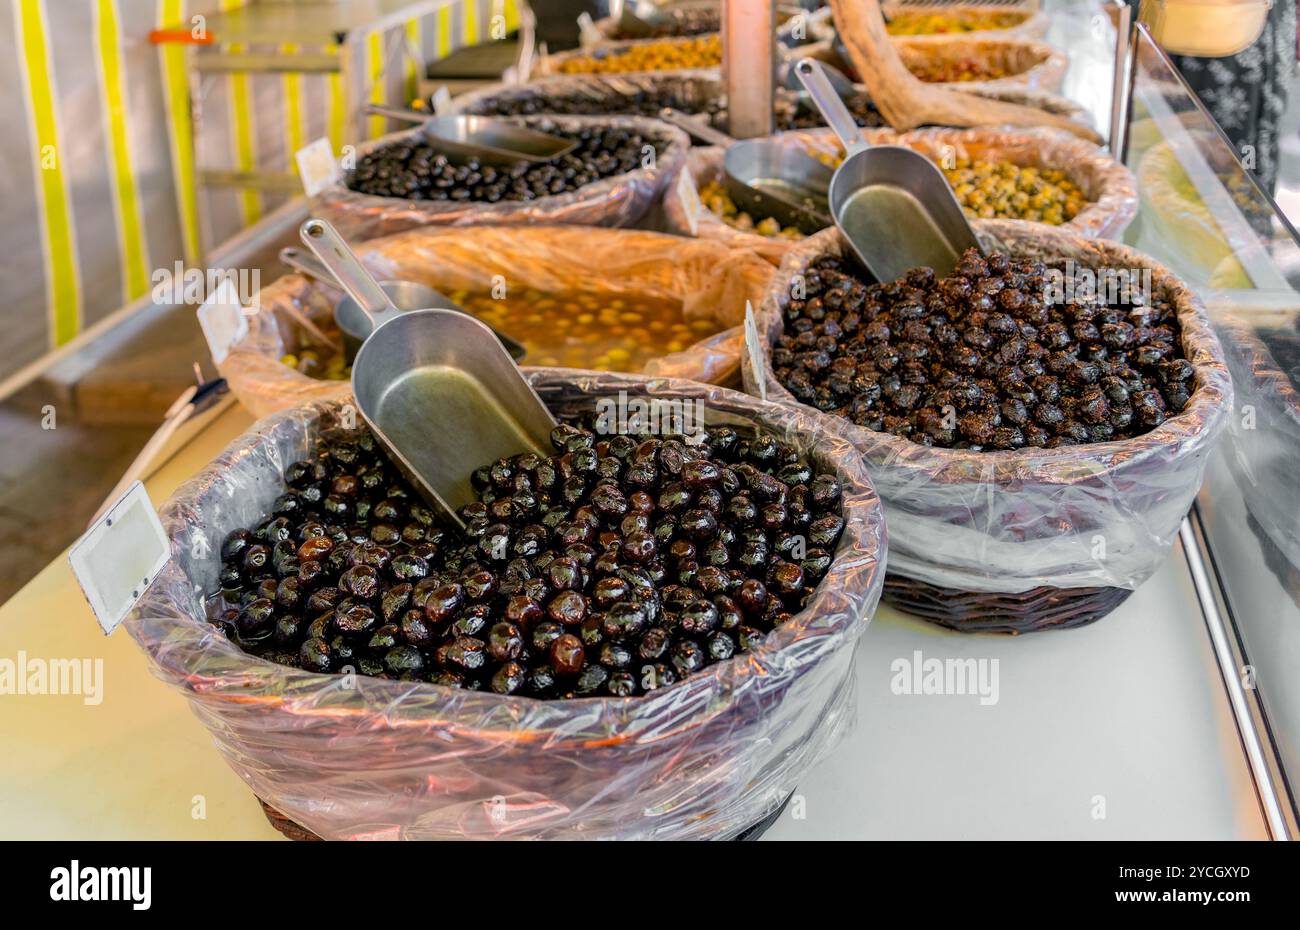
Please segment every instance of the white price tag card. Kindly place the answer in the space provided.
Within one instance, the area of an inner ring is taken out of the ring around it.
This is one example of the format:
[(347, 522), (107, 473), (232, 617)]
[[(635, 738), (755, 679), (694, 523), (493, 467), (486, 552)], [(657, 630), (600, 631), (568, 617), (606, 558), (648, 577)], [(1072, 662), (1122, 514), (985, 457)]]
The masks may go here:
[(321, 137), (294, 153), (306, 196), (311, 197), (340, 180), (341, 174), (328, 138)]
[(450, 112), (452, 105), (452, 99), (450, 91), (446, 85), (440, 85), (434, 92), (432, 96), (432, 102), (433, 110), (436, 115), (443, 115)]
[(134, 606), (168, 561), (170, 552), (168, 540), (155, 510), (142, 483), (137, 480), (90, 528), (71, 548), (68, 558), (72, 570), (104, 633), (111, 634)]
[(766, 375), (763, 347), (759, 335), (751, 302), (747, 300), (744, 325), (744, 339), (751, 369), (760, 399), (767, 401)]
[(691, 236), (698, 236), (698, 220), (702, 205), (696, 185), (688, 166), (684, 166), (679, 174), (675, 189), (676, 196), (685, 215)]
[(209, 296), (197, 310), (197, 316), (215, 364), (219, 365), (225, 360), (232, 346), (243, 338), (248, 332), (248, 320), (239, 300), (237, 291), (229, 279), (223, 279), (215, 292)]

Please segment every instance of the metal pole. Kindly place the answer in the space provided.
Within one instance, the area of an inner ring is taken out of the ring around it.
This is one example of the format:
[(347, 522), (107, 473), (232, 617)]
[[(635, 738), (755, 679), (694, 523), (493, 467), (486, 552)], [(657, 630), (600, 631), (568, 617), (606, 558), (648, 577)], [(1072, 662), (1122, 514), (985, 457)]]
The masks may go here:
[(1129, 113), (1136, 62), (1137, 45), (1133, 20), (1134, 2), (1121, 1), (1118, 6), (1118, 19), (1116, 27), (1116, 46), (1113, 81), (1111, 115), (1109, 133), (1109, 148), (1112, 156), (1122, 161), (1126, 153), (1129, 123)]
[(722, 79), (728, 102), (728, 127), (730, 135), (737, 138), (753, 138), (773, 133), (773, 110), (776, 79), (776, 0), (722, 0), (722, 27), (723, 50)]
[(1271, 742), (1258, 727), (1241, 679), (1242, 670), (1232, 647), (1233, 634), (1228, 627), (1230, 622), (1220, 613), (1211, 578), (1211, 570), (1202, 556), (1203, 527), (1197, 510), (1193, 508), (1192, 515), (1184, 519), (1179, 530), (1179, 536), (1216, 660), (1270, 833), (1274, 840), (1294, 839), (1287, 813), (1294, 815), (1286, 789), (1274, 777), (1274, 767), (1269, 762), (1270, 757), (1277, 763)]

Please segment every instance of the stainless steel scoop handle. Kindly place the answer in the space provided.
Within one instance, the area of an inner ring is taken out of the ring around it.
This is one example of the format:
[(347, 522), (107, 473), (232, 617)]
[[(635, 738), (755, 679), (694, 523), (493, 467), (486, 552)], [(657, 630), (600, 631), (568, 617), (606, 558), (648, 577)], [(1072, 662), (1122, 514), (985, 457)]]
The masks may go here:
[(369, 115), (379, 116), (401, 121), (418, 124), (426, 122), (436, 114), (432, 112), (379, 104), (368, 104), (364, 111)]
[(398, 310), (351, 250), (332, 224), (324, 220), (313, 218), (304, 222), (300, 228), (300, 237), (304, 243), (329, 270), (371, 321), (372, 331), (400, 314)]
[(824, 119), (846, 149), (846, 155), (868, 147), (866, 140), (852, 115), (840, 95), (836, 92), (821, 63), (805, 56), (793, 66), (796, 74)]
[(725, 147), (736, 141), (733, 137), (714, 128), (703, 121), (694, 118), (676, 109), (665, 107), (658, 112), (660, 119), (684, 130), (689, 134), (710, 145)]
[(288, 246), (280, 249), (279, 256), (282, 263), (296, 271), (321, 283), (336, 287), (340, 286), (328, 268), (310, 253), (293, 246)]

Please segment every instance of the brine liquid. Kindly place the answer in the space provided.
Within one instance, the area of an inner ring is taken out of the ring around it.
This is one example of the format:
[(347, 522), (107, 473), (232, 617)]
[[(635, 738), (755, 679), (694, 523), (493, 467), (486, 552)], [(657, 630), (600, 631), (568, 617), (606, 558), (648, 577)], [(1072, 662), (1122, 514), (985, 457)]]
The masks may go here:
[[(498, 299), (485, 292), (459, 291), (449, 294), (456, 304), (499, 332), (508, 334), (523, 344), (528, 352), (523, 363), (529, 365), (573, 367), (632, 372), (640, 371), (650, 359), (683, 350), (725, 327), (714, 317), (686, 320), (680, 298), (648, 294), (622, 295), (609, 291), (548, 292), (530, 288), (510, 289), (508, 296)], [(672, 287), (671, 279), (665, 274), (664, 291)]]

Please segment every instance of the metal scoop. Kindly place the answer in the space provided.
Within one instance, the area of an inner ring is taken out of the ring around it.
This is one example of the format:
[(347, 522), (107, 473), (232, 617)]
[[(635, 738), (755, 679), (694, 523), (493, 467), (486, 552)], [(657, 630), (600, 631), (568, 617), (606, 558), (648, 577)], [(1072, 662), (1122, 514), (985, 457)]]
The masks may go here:
[[(399, 280), (386, 280), (378, 284), (399, 311), (436, 307), (466, 312), (443, 293), (417, 282)], [(361, 345), (372, 330), (370, 320), (355, 299), (348, 294), (334, 308), (334, 320), (342, 336), (345, 360), (351, 365)], [(300, 273), (332, 286), (341, 286), (328, 268), (311, 254), (292, 246), (281, 249), (279, 256), (282, 262)], [(509, 336), (494, 329), (494, 333), (517, 363), (527, 355), (525, 346)]]
[(737, 206), (755, 218), (772, 217), (786, 227), (794, 227), (807, 234), (813, 234), (833, 224), (826, 196), (833, 170), (797, 145), (785, 142), (778, 137), (738, 140), (677, 110), (665, 107), (660, 114), (661, 119), (679, 127), (706, 143), (724, 147), (724, 180), (728, 193)]
[[(833, 89), (842, 99), (849, 100), (859, 95), (861, 91), (840, 69), (829, 63), (821, 62), (823, 70)], [(795, 68), (787, 65), (783, 70), (781, 82), (782, 86), (797, 93), (801, 99), (809, 99), (804, 85)]]
[(469, 477), (476, 468), (501, 458), (528, 451), (549, 455), (554, 419), (487, 325), (461, 312), (443, 309), (397, 310), (329, 222), (311, 218), (300, 226), (300, 237), (348, 291), (372, 322), (373, 330), (357, 354), (350, 379), (358, 411), (399, 468), (430, 503), (463, 529), (457, 510), (477, 499)]
[(662, 30), (674, 26), (677, 21), (673, 11), (697, 8), (709, 8), (712, 3), (675, 3), (664, 9), (656, 9), (655, 4), (642, 4), (623, 2), (617, 15), (618, 19), (618, 36), (620, 40), (643, 39), (659, 37)]
[(964, 250), (980, 245), (952, 189), (939, 167), (919, 152), (902, 146), (869, 146), (849, 112), (830, 85), (819, 63), (805, 57), (794, 66), (812, 99), (845, 148), (847, 156), (834, 173), (829, 188), (829, 205), (836, 224), (865, 269), (881, 282), (895, 281), (913, 267), (930, 266), (938, 276), (950, 275)]
[(421, 124), (420, 132), (429, 143), (455, 161), (477, 158), (480, 163), (499, 166), (516, 164), (520, 162), (539, 163), (551, 161), (572, 152), (579, 144), (574, 140), (538, 131), (497, 118), (471, 115), (431, 115), (421, 111), (370, 104), (366, 109), (370, 114)]

